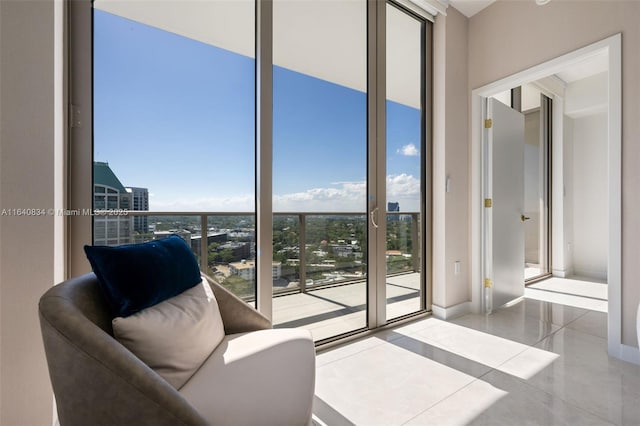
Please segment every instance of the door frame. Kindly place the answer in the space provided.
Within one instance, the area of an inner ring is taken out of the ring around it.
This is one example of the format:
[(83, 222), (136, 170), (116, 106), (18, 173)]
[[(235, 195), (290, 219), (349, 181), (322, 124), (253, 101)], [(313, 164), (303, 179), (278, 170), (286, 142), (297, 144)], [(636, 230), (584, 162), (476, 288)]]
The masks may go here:
[[(621, 87), (621, 45), (622, 37), (619, 33), (605, 39), (481, 87), (472, 90), (471, 97), (471, 268), (472, 301), (471, 306), (473, 312), (481, 312), (483, 296), (484, 235), (483, 216), (484, 205), (482, 201), (483, 187), (484, 152), (483, 145), (483, 119), (486, 115), (485, 98), (520, 85), (547, 77), (566, 67), (597, 54), (606, 52), (608, 57), (608, 80), (609, 102), (607, 107), (609, 123), (608, 134), (608, 167), (609, 171), (608, 188), (609, 215), (608, 266), (608, 351), (610, 355), (625, 360), (631, 361), (637, 358), (637, 349), (622, 344), (621, 328), (622, 324), (621, 285), (621, 121), (622, 114)], [(563, 115), (562, 103), (555, 105), (554, 114), (553, 139), (555, 143), (552, 149), (552, 171), (554, 178), (552, 192), (552, 217), (557, 217), (558, 211), (562, 211), (562, 203), (555, 202), (562, 191), (563, 178), (561, 172), (561, 155), (562, 120), (556, 120)], [(557, 219), (553, 224), (554, 246), (564, 243), (557, 235)], [(552, 269), (561, 250), (553, 249)]]

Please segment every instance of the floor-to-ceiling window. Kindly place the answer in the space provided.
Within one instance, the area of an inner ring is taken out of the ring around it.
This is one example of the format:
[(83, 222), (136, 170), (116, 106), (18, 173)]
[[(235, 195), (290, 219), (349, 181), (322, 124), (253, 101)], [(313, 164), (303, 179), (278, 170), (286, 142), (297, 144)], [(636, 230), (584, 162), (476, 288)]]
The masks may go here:
[[(429, 72), (430, 24), (415, 8), (377, 1), (276, 0), (257, 4), (252, 1), (121, 2), (98, 0), (93, 3), (93, 97), (92, 208), (128, 212), (93, 216), (93, 243), (112, 245), (141, 242), (177, 233), (191, 246), (203, 271), (260, 309), (265, 290), (274, 295), (266, 312), (277, 327), (296, 326), (310, 328), (318, 341), (380, 325), (427, 309), (429, 200)], [(264, 144), (260, 136), (262, 113), (257, 105), (267, 105), (272, 115), (270, 141)], [(272, 57), (270, 81), (257, 78), (264, 57), (265, 47)], [(272, 208), (266, 221), (259, 206), (266, 196)], [(256, 27), (273, 37), (266, 47), (256, 35)], [(265, 23), (259, 8), (270, 7), (273, 19)], [(268, 242), (260, 242), (260, 228), (273, 230)], [(270, 182), (268, 193), (256, 189), (266, 177)], [(260, 273), (268, 261), (269, 279)], [(258, 154), (268, 148), (268, 158)]]

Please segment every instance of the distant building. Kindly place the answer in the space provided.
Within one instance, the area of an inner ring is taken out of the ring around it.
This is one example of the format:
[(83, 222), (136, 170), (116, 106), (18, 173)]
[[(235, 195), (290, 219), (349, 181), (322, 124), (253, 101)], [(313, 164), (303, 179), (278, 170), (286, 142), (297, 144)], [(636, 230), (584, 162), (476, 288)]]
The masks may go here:
[[(390, 213), (400, 212), (400, 209), (399, 202), (388, 202), (387, 207), (387, 212)], [(387, 217), (387, 221), (390, 222), (396, 222), (400, 220), (400, 216), (396, 214), (388, 214)]]
[[(132, 210), (132, 194), (128, 192), (106, 162), (94, 162), (93, 169), (93, 177), (94, 189), (93, 206), (94, 210), (99, 210), (103, 209), (112, 210)], [(95, 245), (103, 245), (114, 246), (124, 244), (128, 244), (132, 242), (133, 222), (131, 216), (119, 214), (111, 214), (103, 216), (94, 216), (93, 237), (93, 241)]]
[[(235, 274), (248, 281), (254, 281), (256, 274), (256, 268), (255, 261), (249, 261), (243, 260), (240, 262), (234, 262), (229, 264), (229, 268), (232, 274)], [(281, 277), (281, 262), (272, 262), (272, 277), (275, 281)]]
[[(208, 232), (207, 237), (207, 247), (213, 243), (219, 243), (221, 244), (226, 242), (228, 238), (228, 234), (225, 232)], [(191, 247), (196, 256), (200, 257), (202, 236), (200, 235), (195, 235), (191, 237)]]
[(354, 251), (354, 246), (353, 246), (349, 244), (331, 244), (328, 246), (332, 249), (333, 254), (339, 257), (348, 257), (352, 255), (353, 255)]
[[(131, 187), (126, 187), (126, 189), (132, 196), (132, 210), (139, 211), (149, 211), (149, 196), (147, 188)], [(149, 233), (148, 216), (133, 216), (133, 228), (135, 232), (143, 234)]]
[(190, 232), (186, 230), (182, 230), (174, 229), (175, 230), (161, 231), (154, 231), (153, 234), (155, 240), (160, 240), (171, 236), (176, 235), (180, 237), (184, 240), (187, 245), (191, 246), (191, 242), (192, 238)]
[(234, 261), (235, 260), (247, 259), (251, 256), (250, 244), (245, 242), (237, 242), (231, 241), (233, 242), (227, 242), (218, 246), (217, 249), (219, 251), (227, 249), (231, 250)]

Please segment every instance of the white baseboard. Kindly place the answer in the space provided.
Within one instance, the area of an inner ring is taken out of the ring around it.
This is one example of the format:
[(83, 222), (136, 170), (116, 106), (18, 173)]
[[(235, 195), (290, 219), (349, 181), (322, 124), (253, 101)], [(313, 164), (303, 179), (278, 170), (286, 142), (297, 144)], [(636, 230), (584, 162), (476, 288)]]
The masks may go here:
[(449, 307), (443, 308), (432, 303), (432, 312), (433, 316), (439, 319), (445, 320), (450, 319), (464, 315), (471, 312), (471, 302), (465, 302)]
[(552, 275), (556, 277), (565, 278), (571, 275), (572, 275), (572, 271), (568, 269), (552, 269)]
[(620, 358), (624, 361), (639, 365), (640, 365), (640, 349), (632, 346), (621, 344), (619, 352)]

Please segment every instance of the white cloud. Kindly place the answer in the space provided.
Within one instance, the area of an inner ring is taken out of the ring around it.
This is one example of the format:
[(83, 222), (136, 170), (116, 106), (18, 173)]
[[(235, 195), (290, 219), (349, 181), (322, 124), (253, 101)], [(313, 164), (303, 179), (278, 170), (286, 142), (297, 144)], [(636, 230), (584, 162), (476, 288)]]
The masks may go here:
[(414, 144), (410, 143), (410, 144), (405, 145), (397, 151), (399, 153), (405, 156), (419, 156), (420, 154), (419, 150), (417, 148)]
[(170, 199), (158, 197), (150, 203), (150, 210), (157, 211), (194, 212), (253, 212), (255, 209), (255, 199), (253, 195), (249, 194), (239, 195), (229, 197), (206, 197), (191, 199), (193, 198), (180, 198)]
[[(285, 194), (273, 194), (273, 209), (277, 212), (350, 212), (358, 213), (363, 212), (367, 209), (366, 181), (356, 181), (334, 182), (330, 187), (320, 188), (313, 188), (303, 191)], [(173, 199), (155, 197), (150, 207), (153, 211), (218, 212), (254, 212), (255, 202), (252, 193), (227, 197), (211, 197), (192, 199), (186, 197)], [(419, 210), (420, 188), (420, 180), (411, 175), (405, 174), (387, 176), (387, 202), (399, 202), (402, 211), (415, 211)]]
[(387, 176), (387, 193), (388, 197), (405, 198), (411, 198), (419, 196), (420, 192), (420, 180), (411, 175), (405, 174), (404, 173), (399, 175), (391, 175)]
[[(274, 210), (284, 212), (362, 212), (366, 210), (366, 181), (356, 181), (354, 182), (335, 182), (331, 188), (315, 188), (296, 193), (275, 195), (273, 201)], [(402, 211), (419, 211), (420, 185), (419, 179), (407, 174), (387, 175), (387, 202), (399, 202)]]
[(354, 182), (338, 182), (331, 184), (334, 186), (327, 188), (314, 188), (304, 191), (295, 193), (276, 195), (273, 198), (273, 206), (275, 211), (296, 212), (363, 212), (366, 208), (366, 185), (364, 181), (356, 181)]

